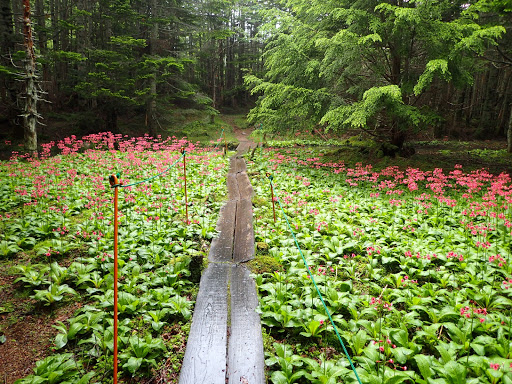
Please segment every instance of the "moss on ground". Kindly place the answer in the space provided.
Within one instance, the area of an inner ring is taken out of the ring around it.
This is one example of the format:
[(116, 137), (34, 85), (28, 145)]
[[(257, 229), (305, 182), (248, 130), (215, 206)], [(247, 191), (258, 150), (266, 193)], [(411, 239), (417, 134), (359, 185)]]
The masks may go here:
[[(278, 270), (282, 270), (282, 265), (280, 261), (273, 257), (269, 255), (264, 253), (264, 252), (268, 253), (268, 249), (264, 250), (259, 249), (254, 259), (247, 263), (249, 268), (252, 272), (257, 274), (270, 273), (274, 272)], [(261, 244), (269, 245), (264, 243), (257, 243), (257, 248)]]

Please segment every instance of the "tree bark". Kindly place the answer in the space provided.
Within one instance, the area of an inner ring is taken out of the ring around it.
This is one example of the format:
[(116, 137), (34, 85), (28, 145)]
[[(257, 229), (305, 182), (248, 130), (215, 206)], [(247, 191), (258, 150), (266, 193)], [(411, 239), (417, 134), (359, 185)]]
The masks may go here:
[[(156, 125), (157, 125), (155, 113), (156, 113), (156, 106), (157, 84), (157, 72), (156, 67), (152, 75), (153, 75), (150, 79), (150, 97), (147, 102), (147, 106), (146, 110), (147, 116), (147, 122), (149, 134), (152, 136), (156, 136)], [(153, 19), (153, 24), (151, 29), (150, 38), (150, 55), (153, 59), (156, 53), (156, 48), (158, 37), (158, 23), (156, 22), (157, 14), (157, 0), (151, 0), (150, 4), (151, 8), (151, 16)]]
[(512, 103), (510, 106), (510, 116), (508, 124), (507, 133), (507, 149), (508, 153), (512, 153)]
[(36, 130), (37, 120), (37, 108), (38, 94), (37, 87), (36, 64), (36, 59), (35, 55), (31, 22), (30, 5), (30, 0), (23, 0), (23, 5), (24, 9), (23, 18), (24, 45), (26, 53), (25, 70), (25, 109), (23, 115), (24, 141), (25, 148), (33, 157), (37, 156), (37, 134)]
[(3, 56), (3, 55), (9, 55), (14, 49), (14, 41), (13, 20), (13, 16), (11, 11), (11, 7), (9, 1), (2, 1), (0, 8), (0, 48), (2, 56), (0, 59), (2, 62), (7, 61)]
[(23, 24), (22, 20), (23, 14), (23, 3), (18, 0), (12, 0), (12, 12), (14, 24), (15, 29), (14, 38), (16, 42), (21, 44), (21, 36), (23, 36)]
[[(0, 7), (0, 64), (10, 68), (11, 64), (10, 58), (15, 49), (15, 44), (16, 40), (14, 34), (13, 15), (11, 9), (11, 5), (9, 1), (2, 1)], [(3, 76), (0, 82), (0, 103), (5, 108), (9, 122), (14, 127), (19, 119), (21, 112), (17, 106), (17, 94), (15, 80), (12, 78), (7, 76)]]

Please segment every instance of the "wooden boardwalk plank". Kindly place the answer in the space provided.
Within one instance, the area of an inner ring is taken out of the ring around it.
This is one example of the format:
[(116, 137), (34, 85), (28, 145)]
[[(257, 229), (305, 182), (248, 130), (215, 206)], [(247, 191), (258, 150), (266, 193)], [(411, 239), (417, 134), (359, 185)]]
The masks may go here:
[(180, 374), (179, 384), (225, 384), (226, 376), (226, 369), (227, 327), (228, 313), (227, 296), (229, 272), (231, 267), (229, 264), (211, 263), (203, 274), (197, 299), (183, 364)]
[[(238, 173), (236, 177), (240, 196), (240, 200), (248, 199), (251, 200), (254, 194), (254, 191), (249, 179), (249, 178), (246, 172), (241, 172), (243, 173)], [(251, 210), (251, 214), (252, 216), (252, 212)]]
[(233, 256), (233, 261), (237, 263), (248, 261), (254, 258), (254, 232), (252, 220), (253, 217), (252, 204), (251, 200), (246, 199), (238, 201), (237, 208), (236, 223)]
[[(258, 304), (258, 300), (254, 282), (245, 267), (237, 264), (254, 258), (254, 231), (252, 223), (253, 212), (251, 199), (254, 192), (247, 174), (247, 168), (244, 159), (233, 156), (230, 161), (230, 167), (227, 177), (228, 200), (222, 208), (217, 224), (218, 235), (212, 242), (209, 255), (210, 264), (202, 276), (185, 355), (180, 375), (179, 384), (226, 384), (228, 379), (230, 384), (264, 384), (264, 358), (260, 319), (255, 310)], [(231, 333), (228, 346), (228, 289), (231, 295), (231, 308), (230, 315)], [(239, 151), (249, 149), (251, 144), (247, 142), (239, 145)]]
[(247, 168), (245, 160), (242, 158), (238, 158), (237, 156), (236, 161), (236, 165), (235, 172), (238, 173), (243, 172), (247, 172)]
[(232, 260), (234, 237), (237, 201), (227, 201), (224, 206), (222, 206), (216, 228), (219, 233), (217, 237), (212, 241), (208, 259), (213, 262), (227, 262)]
[(240, 194), (238, 186), (237, 178), (237, 174), (233, 172), (230, 171), (227, 176), (228, 199), (236, 201), (240, 199)]
[(231, 290), (231, 328), (228, 351), (228, 370), (229, 384), (237, 384), (241, 383), (252, 384), (265, 384), (264, 365), (264, 358), (262, 334), (259, 315), (255, 312), (258, 302), (254, 281), (250, 276), (248, 271), (243, 265), (234, 265), (232, 268), (230, 288)]

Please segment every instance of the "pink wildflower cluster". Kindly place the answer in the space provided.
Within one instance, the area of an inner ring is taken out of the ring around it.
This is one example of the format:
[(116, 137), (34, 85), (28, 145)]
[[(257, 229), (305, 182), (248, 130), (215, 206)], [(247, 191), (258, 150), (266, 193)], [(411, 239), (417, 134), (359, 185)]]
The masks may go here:
[(53, 254), (58, 254), (56, 255), (60, 254), (60, 251), (54, 250), (53, 251), (50, 247), (45, 254), (45, 256), (49, 257)]
[(65, 235), (70, 231), (65, 227), (67, 226), (62, 226), (64, 227), (60, 227), (52, 229), (53, 232), (56, 232), (60, 234), (61, 235)]
[(405, 275), (402, 280), (403, 283), (406, 284), (410, 283), (411, 284), (417, 284), (418, 282), (417, 280), (409, 279), (409, 276), (407, 275)]
[(461, 262), (464, 261), (464, 256), (462, 254), (458, 254), (452, 251), (446, 255), (446, 257), (447, 259), (454, 258)]
[(489, 249), (491, 247), (491, 243), (487, 242), (489, 241), (483, 242), (477, 241), (476, 244), (475, 244), (477, 248), (480, 247), (484, 248), (485, 249)]
[(328, 223), (326, 221), (322, 221), (316, 225), (316, 229), (319, 233), (322, 229), (322, 227), (325, 227), (326, 230), (328, 226)]
[(506, 263), (506, 260), (499, 254), (495, 255), (493, 255), (489, 256), (489, 262), (497, 264), (499, 267), (503, 267)]
[(504, 289), (510, 289), (508, 288), (512, 287), (512, 278), (507, 279), (509, 280), (504, 280), (503, 283)]
[(378, 298), (372, 297), (370, 301), (370, 305), (374, 305), (374, 309), (378, 310), (380, 306), (381, 307), (385, 310), (391, 311), (392, 309), (392, 303), (390, 303), (383, 301), (379, 296)]
[[(326, 273), (330, 271), (332, 273), (334, 273), (334, 268), (332, 267), (325, 266), (319, 265), (315, 272), (319, 275), (326, 275)], [(309, 267), (310, 272), (314, 272), (313, 267)]]
[(378, 247), (370, 246), (366, 248), (366, 250), (369, 256), (371, 256), (375, 251), (378, 254), (382, 253), (381, 252), (380, 248), (377, 246)]
[[(379, 352), (384, 353), (386, 352), (386, 345), (393, 349), (397, 347), (394, 343), (393, 345), (392, 342), (389, 338), (384, 341), (384, 340), (375, 341), (374, 339), (372, 342), (373, 345), (377, 345)], [(388, 363), (392, 365), (395, 370), (397, 369), (405, 371), (407, 370), (407, 366), (404, 366), (396, 365), (393, 359), (389, 359), (384, 361), (384, 363)], [(376, 363), (381, 363), (382, 361), (377, 359)]]
[(101, 255), (97, 255), (96, 257), (102, 261), (104, 261), (108, 259), (109, 258), (113, 258), (113, 255), (106, 252), (105, 252)]
[(430, 261), (432, 258), (437, 259), (437, 254), (433, 254), (431, 255), (429, 254), (425, 255), (421, 255), (420, 252), (416, 252), (415, 256), (411, 251), (407, 251), (403, 254), (407, 257), (409, 258), (424, 259), (425, 259)]
[(485, 321), (485, 317), (488, 313), (486, 308), (474, 308), (467, 306), (460, 308), (460, 315), (467, 318), (471, 318), (472, 314), (476, 315), (480, 315), (484, 317), (475, 316), (479, 318), (480, 323), (482, 323)]

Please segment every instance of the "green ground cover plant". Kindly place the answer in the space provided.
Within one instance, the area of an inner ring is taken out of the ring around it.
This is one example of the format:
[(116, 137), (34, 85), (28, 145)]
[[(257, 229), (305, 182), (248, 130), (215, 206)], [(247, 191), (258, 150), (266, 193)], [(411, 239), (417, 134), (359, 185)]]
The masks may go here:
[[(57, 322), (53, 354), (38, 363), (32, 374), (16, 383), (102, 383), (112, 381), (113, 319), (113, 192), (108, 183), (108, 176), (120, 171), (120, 181), (125, 184), (141, 180), (163, 171), (176, 162), (176, 166), (160, 177), (138, 185), (120, 190), (119, 247), (119, 368), (121, 378), (155, 376), (179, 372), (179, 356), (185, 352), (177, 349), (177, 339), (186, 339), (198, 283), (196, 266), (190, 261), (207, 255), (210, 240), (214, 237), (219, 208), (225, 195), (225, 177), (228, 161), (221, 153), (175, 138), (165, 140), (146, 137), (127, 139), (120, 135), (98, 134), (78, 140), (74, 137), (45, 145), (41, 160), (26, 159), (16, 154), (9, 161), (0, 163), (0, 175), (2, 182), (0, 189), (0, 245), (2, 262), (11, 264), (16, 274), (18, 290), (26, 290), (37, 303), (52, 310), (69, 301), (80, 301), (80, 308), (69, 320)], [(186, 222), (182, 149), (186, 149), (189, 223)], [(54, 146), (60, 149), (61, 155), (50, 157)], [(22, 252), (28, 262), (19, 262)]]
[[(370, 165), (347, 166), (341, 161), (323, 161), (324, 154), (321, 149), (264, 148), (249, 166), (256, 195), (254, 212), (256, 241), (267, 257), (273, 257), (277, 270), (255, 275), (260, 301), (259, 310), (267, 339), (265, 343), (270, 380), (274, 383), (353, 383), (357, 382), (328, 318), (328, 309), (363, 383), (414, 383), (437, 384), (472, 383), (512, 383), (512, 303), (511, 228), (512, 192), (510, 175), (503, 173), (495, 176), (484, 169), (466, 172), (457, 164), (451, 169), (427, 171), (411, 168), (386, 167), (377, 171)], [(273, 222), (268, 173), (272, 176), (275, 189), (278, 221)], [(311, 271), (309, 275), (280, 209), (281, 205)], [(327, 308), (323, 306), (311, 280), (313, 275)]]

